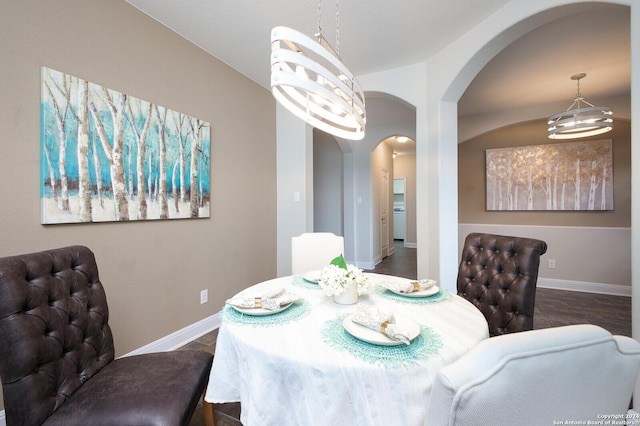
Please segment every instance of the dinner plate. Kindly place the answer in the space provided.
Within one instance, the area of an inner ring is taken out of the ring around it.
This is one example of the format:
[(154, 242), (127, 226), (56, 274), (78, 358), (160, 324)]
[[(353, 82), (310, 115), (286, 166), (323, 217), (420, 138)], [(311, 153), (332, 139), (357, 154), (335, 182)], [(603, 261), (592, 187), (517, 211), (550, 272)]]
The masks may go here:
[(279, 308), (274, 310), (270, 310), (262, 308), (243, 308), (232, 305), (228, 305), (237, 311), (244, 314), (256, 316), (263, 316), (275, 314), (283, 311), (289, 308), (294, 303), (289, 303)]
[[(343, 326), (347, 332), (357, 339), (370, 343), (383, 346), (391, 346), (404, 345), (404, 343), (400, 341), (394, 340), (388, 337), (381, 332), (376, 331), (352, 321), (351, 316), (347, 316), (343, 321)], [(414, 339), (420, 334), (420, 326), (416, 323), (404, 317), (395, 315), (395, 322), (398, 326), (400, 328), (407, 332), (410, 341)]]
[(311, 271), (304, 274), (303, 275), (303, 279), (306, 281), (317, 284), (320, 279), (322, 270), (317, 270), (315, 271)]
[(418, 298), (421, 297), (428, 297), (437, 294), (441, 289), (436, 285), (431, 287), (424, 290), (416, 291), (408, 293), (402, 292), (387, 288), (391, 292), (401, 296)]

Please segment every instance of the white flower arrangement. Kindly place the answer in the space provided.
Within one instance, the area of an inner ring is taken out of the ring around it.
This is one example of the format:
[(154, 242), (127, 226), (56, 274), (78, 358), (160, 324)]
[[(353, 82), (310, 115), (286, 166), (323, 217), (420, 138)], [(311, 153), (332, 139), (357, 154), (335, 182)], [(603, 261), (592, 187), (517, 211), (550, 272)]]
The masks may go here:
[(342, 255), (333, 260), (331, 264), (322, 269), (320, 278), (318, 283), (327, 296), (339, 296), (345, 291), (347, 284), (355, 281), (359, 295), (369, 293), (370, 290), (368, 277), (364, 275), (363, 271), (353, 265), (346, 265)]

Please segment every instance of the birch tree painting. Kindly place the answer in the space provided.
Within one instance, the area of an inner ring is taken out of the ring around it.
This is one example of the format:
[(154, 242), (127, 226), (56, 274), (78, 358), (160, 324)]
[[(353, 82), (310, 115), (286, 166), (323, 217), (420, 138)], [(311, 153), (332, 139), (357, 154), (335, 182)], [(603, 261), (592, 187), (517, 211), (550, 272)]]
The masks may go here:
[(148, 220), (210, 217), (210, 124), (201, 120), (48, 68), (42, 67), (41, 137), (42, 151), (41, 195), (43, 224), (89, 222)]
[(602, 140), (496, 149), (486, 149), (486, 207), (488, 211), (547, 210), (613, 210), (613, 183), (612, 140)]

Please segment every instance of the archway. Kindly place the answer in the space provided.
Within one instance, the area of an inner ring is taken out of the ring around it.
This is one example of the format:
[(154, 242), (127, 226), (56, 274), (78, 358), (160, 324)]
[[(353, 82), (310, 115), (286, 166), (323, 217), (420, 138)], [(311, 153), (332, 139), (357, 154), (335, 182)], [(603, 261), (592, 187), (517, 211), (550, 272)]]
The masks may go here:
[[(418, 275), (438, 278), (444, 288), (455, 290), (458, 255), (457, 239), (458, 213), (457, 195), (457, 102), (467, 86), (488, 61), (505, 47), (532, 29), (561, 17), (566, 16), (587, 5), (582, 2), (564, 0), (541, 0), (537, 2), (510, 2), (481, 24), (423, 63), (359, 77), (364, 89), (389, 93), (416, 106), (416, 151), (418, 190), (417, 195)], [(631, 6), (631, 51), (640, 50), (640, 6), (628, 0), (601, 2)], [(637, 168), (632, 171), (632, 223), (640, 223), (640, 172)], [(631, 121), (640, 120), (640, 84), (632, 84), (631, 105)], [(634, 312), (640, 312), (640, 289), (640, 268), (635, 266), (632, 274), (634, 302)], [(640, 56), (632, 56), (631, 77), (640, 75)], [(632, 228), (632, 252), (640, 252), (640, 234)], [(636, 126), (632, 128), (632, 142), (640, 139), (640, 129)], [(640, 162), (640, 150), (632, 149), (632, 161)], [(634, 329), (637, 333), (640, 326), (640, 315), (634, 315)]]
[[(418, 181), (417, 200), (418, 221), (417, 226), (418, 258), (418, 275), (438, 278), (444, 288), (455, 290), (458, 253), (457, 241), (458, 213), (457, 195), (457, 101), (476, 74), (495, 54), (530, 30), (567, 14), (588, 3), (566, 0), (541, 0), (537, 2), (510, 2), (479, 25), (435, 55), (421, 63), (358, 77), (365, 90), (390, 94), (416, 107), (416, 177)], [(631, 6), (631, 51), (640, 51), (640, 5), (631, 0), (613, 0), (600, 2)], [(632, 223), (640, 223), (640, 169), (632, 169)], [(631, 105), (631, 121), (640, 122), (640, 84), (632, 84)], [(640, 269), (635, 266), (632, 272), (633, 290), (633, 312), (640, 312)], [(360, 182), (344, 182), (356, 203), (360, 194), (368, 197), (368, 186), (362, 186)], [(633, 55), (631, 65), (631, 75), (637, 79), (640, 74), (640, 55)], [(279, 254), (285, 246), (290, 226), (281, 232), (279, 225), (278, 236)], [(640, 252), (640, 233), (632, 228), (632, 253)], [(363, 159), (349, 152), (345, 157), (345, 170)], [(632, 144), (640, 139), (640, 127), (632, 126)], [(640, 150), (632, 149), (632, 161), (640, 165)], [(640, 333), (640, 315), (634, 315), (634, 331)], [(353, 226), (354, 214), (345, 206), (346, 211)], [(366, 223), (365, 238), (369, 238), (370, 223)], [(280, 134), (280, 118), (278, 114), (278, 134)], [(355, 240), (361, 237), (358, 230)]]
[[(387, 177), (388, 189), (388, 230), (391, 231), (392, 221), (393, 179), (392, 151), (388, 146), (383, 155), (374, 154), (376, 147), (395, 135), (405, 135), (415, 140), (415, 107), (389, 94), (377, 92), (367, 92), (367, 130), (364, 141), (350, 141), (335, 137), (317, 130), (313, 131), (312, 179), (313, 183), (312, 197), (313, 201), (312, 229), (317, 232), (332, 232), (345, 237), (345, 257), (347, 261), (364, 269), (372, 269), (390, 251), (381, 252), (383, 229), (380, 225), (381, 195), (386, 195), (378, 182), (379, 173), (384, 171)], [(407, 178), (412, 186), (410, 212), (412, 237), (410, 242), (415, 248), (415, 152), (414, 148), (412, 174)]]
[(384, 169), (387, 173), (388, 192), (392, 193), (392, 151), (388, 148), (381, 158), (372, 155), (376, 147), (383, 141), (392, 136), (403, 134), (415, 139), (415, 108), (401, 99), (385, 93), (369, 91), (365, 93), (367, 105), (367, 131), (363, 141), (353, 141), (337, 140), (344, 153), (344, 224), (345, 250), (351, 262), (364, 269), (373, 269), (383, 256), (380, 251), (382, 230), (380, 226), (380, 194), (382, 194), (378, 179)]
[[(573, 13), (586, 5), (574, 2), (542, 1), (535, 4), (518, 5), (519, 11), (512, 2), (486, 22), (487, 27), (482, 26), (476, 29), (430, 60), (427, 66), (427, 76), (439, 64), (437, 76), (442, 77), (432, 85), (439, 93), (429, 95), (427, 121), (432, 120), (437, 126), (428, 129), (430, 151), (445, 159), (446, 165), (453, 165), (453, 147), (457, 142), (457, 132), (449, 130), (456, 127), (457, 119), (456, 103), (470, 82), (478, 72), (496, 53), (531, 29), (555, 19), (569, 12)], [(441, 268), (441, 279), (451, 280), (455, 278), (455, 266), (457, 262), (455, 251), (442, 240), (443, 235), (450, 236), (457, 233), (457, 223), (441, 220), (429, 230), (437, 233), (440, 258), (437, 267)], [(450, 167), (442, 167), (436, 177), (431, 177), (431, 181), (438, 192), (439, 213), (455, 211), (457, 217), (457, 203), (442, 197), (448, 190), (452, 189), (451, 182), (458, 182)], [(631, 13), (631, 50), (636, 52), (640, 45), (640, 32), (634, 29), (640, 25), (640, 6), (627, 1), (600, 2), (630, 6)], [(634, 264), (632, 272), (633, 316), (634, 334), (637, 338), (640, 304), (638, 297), (640, 274), (638, 268)], [(638, 201), (638, 183), (640, 176), (637, 170), (632, 170), (632, 223), (638, 223), (639, 216)], [(637, 85), (632, 84), (631, 103), (631, 122), (635, 118), (640, 118), (640, 94)], [(633, 146), (639, 135), (637, 127), (632, 127), (632, 161), (639, 161), (638, 150)], [(631, 69), (632, 80), (640, 71), (640, 58), (632, 56)], [(640, 247), (640, 239), (637, 235), (637, 230), (632, 229), (632, 253), (636, 253)], [(452, 65), (446, 73), (442, 69), (442, 64), (452, 60)], [(425, 236), (433, 237), (427, 232)]]

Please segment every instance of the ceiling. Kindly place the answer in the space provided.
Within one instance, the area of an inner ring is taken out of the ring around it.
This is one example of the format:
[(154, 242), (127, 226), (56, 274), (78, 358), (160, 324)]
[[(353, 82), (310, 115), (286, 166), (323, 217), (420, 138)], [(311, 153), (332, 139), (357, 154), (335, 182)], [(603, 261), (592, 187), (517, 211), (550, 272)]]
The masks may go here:
[[(324, 36), (339, 52), (345, 65), (357, 76), (421, 62), (444, 48), (506, 4), (510, 0), (404, 0), (397, 2), (386, 0), (352, 0), (339, 2), (339, 43), (336, 42), (336, 3), (294, 0), (257, 1), (253, 0), (125, 0), (132, 5), (262, 86), (270, 89), (270, 29), (278, 25), (288, 26), (312, 36), (318, 31), (319, 21)], [(565, 102), (568, 109), (577, 88), (569, 76), (583, 71), (588, 75), (581, 83), (582, 94), (592, 103), (605, 96), (629, 95), (630, 89), (630, 40), (629, 7), (602, 3), (582, 2), (554, 10), (556, 20), (534, 30), (515, 41), (492, 59), (475, 78), (459, 101), (458, 110), (460, 117), (491, 113), (529, 106)], [(385, 110), (387, 99), (367, 95), (367, 122), (372, 123), (392, 116)], [(397, 108), (397, 103), (389, 102), (389, 106)]]
[(588, 101), (597, 103), (598, 99), (629, 95), (631, 85), (630, 48), (630, 12), (629, 7), (599, 4), (586, 4), (581, 7), (575, 7), (577, 13), (555, 20), (534, 30), (515, 41), (498, 54), (477, 74), (459, 102), (458, 107), (461, 116), (498, 112), (509, 109), (560, 102), (568, 109), (576, 93), (576, 83), (570, 79), (572, 75), (583, 72), (588, 75), (581, 81), (581, 92)]
[[(283, 24), (311, 36), (318, 32), (319, 16), (323, 35), (336, 50), (336, 2), (309, 0), (128, 0), (126, 1), (266, 88), (270, 88), (270, 31), (275, 26)], [(339, 52), (345, 64), (356, 76), (423, 61), (449, 44), (504, 5), (509, 0), (404, 0), (400, 1), (378, 0), (345, 0), (339, 3)]]

